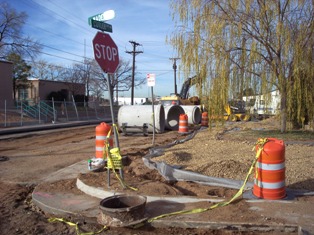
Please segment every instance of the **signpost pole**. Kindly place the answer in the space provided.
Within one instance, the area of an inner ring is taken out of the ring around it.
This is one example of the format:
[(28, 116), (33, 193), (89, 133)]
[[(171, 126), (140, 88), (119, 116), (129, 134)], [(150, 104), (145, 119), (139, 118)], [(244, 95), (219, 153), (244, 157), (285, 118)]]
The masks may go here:
[(114, 132), (115, 147), (119, 148), (119, 143), (116, 127), (114, 114), (113, 107), (112, 93), (110, 78), (110, 74), (107, 74), (107, 84), (109, 92), (109, 96), (110, 108), (112, 120), (112, 124)]
[(153, 127), (153, 137), (152, 144), (154, 148), (155, 142), (155, 119), (154, 104), (154, 99), (153, 86), (151, 86), (151, 90), (152, 104), (152, 111)]
[(155, 85), (155, 74), (147, 74), (147, 84), (150, 88), (151, 87), (152, 104), (152, 114), (153, 130), (153, 137), (152, 144), (154, 147), (155, 141), (155, 118), (154, 105), (154, 101), (153, 88)]
[[(113, 98), (110, 79), (110, 75), (111, 74), (107, 73), (107, 84), (109, 92), (110, 112), (111, 110), (112, 124), (113, 130), (115, 143), (115, 147), (119, 148), (119, 142), (118, 138), (117, 127), (115, 123), (115, 120), (113, 108), (113, 103), (112, 96)], [(123, 178), (123, 171), (120, 167), (119, 171), (121, 178), (122, 180)], [(110, 171), (108, 169), (108, 186), (110, 186), (110, 177), (109, 173)]]

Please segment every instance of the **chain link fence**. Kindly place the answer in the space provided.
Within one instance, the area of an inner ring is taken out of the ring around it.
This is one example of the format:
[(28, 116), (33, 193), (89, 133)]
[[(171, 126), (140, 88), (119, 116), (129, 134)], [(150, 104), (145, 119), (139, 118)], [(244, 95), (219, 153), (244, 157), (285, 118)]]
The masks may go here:
[[(29, 125), (50, 124), (71, 122), (78, 121), (85, 121), (100, 120), (98, 121), (112, 120), (110, 106), (108, 105), (101, 105), (97, 102), (78, 102), (60, 101), (46, 100), (35, 103), (28, 101), (17, 101), (15, 107), (16, 108), (8, 108), (5, 100), (3, 108), (0, 108), (0, 128), (23, 126)], [(119, 107), (120, 106), (113, 106), (114, 114), (115, 119), (116, 119)]]

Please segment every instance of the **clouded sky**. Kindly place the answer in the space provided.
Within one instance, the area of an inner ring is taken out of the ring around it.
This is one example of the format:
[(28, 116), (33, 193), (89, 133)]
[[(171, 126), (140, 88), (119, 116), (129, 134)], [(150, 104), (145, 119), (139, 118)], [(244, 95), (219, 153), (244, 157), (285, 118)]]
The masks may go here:
[[(134, 41), (140, 44), (136, 49), (144, 52), (136, 56), (136, 65), (138, 73), (145, 77), (147, 73), (152, 73), (156, 74), (156, 84), (154, 88), (154, 94), (164, 96), (174, 92), (174, 75), (171, 58), (177, 57), (176, 53), (171, 46), (166, 44), (165, 39), (174, 31), (174, 24), (170, 16), (169, 1), (164, 0), (65, 0), (10, 0), (8, 4), (19, 12), (24, 10), (28, 15), (28, 19), (23, 29), (23, 33), (29, 36), (43, 44), (43, 53), (40, 58), (52, 63), (64, 66), (83, 61), (84, 56), (90, 58), (94, 58), (92, 42), (97, 30), (88, 25), (88, 17), (101, 13), (107, 10), (115, 10), (115, 18), (107, 22), (112, 24), (113, 32), (111, 36), (119, 48), (119, 56), (125, 60), (132, 61), (132, 55), (125, 52), (132, 51), (133, 48), (129, 41)], [(150, 97), (150, 90), (145, 83), (142, 87), (135, 90), (135, 97)], [(180, 90), (182, 82), (177, 75), (178, 92)], [(130, 93), (125, 92), (124, 96), (129, 96)], [(178, 69), (180, 61), (177, 61)]]

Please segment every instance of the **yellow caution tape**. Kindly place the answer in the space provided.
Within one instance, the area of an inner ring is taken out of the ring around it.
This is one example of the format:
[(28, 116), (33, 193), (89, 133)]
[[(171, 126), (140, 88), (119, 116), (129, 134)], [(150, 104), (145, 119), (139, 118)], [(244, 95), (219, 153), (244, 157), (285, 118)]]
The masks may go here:
[[(257, 145), (258, 149), (256, 156), (257, 156), (256, 162), (257, 161), (261, 154), (263, 150), (264, 145), (268, 142), (268, 139), (266, 138), (259, 138), (252, 150), (253, 152), (255, 149)], [(259, 168), (255, 167), (255, 177), (257, 180), (258, 176), (258, 169)]]
[(108, 229), (108, 228), (109, 227), (105, 226), (101, 229), (99, 231), (93, 232), (84, 232), (84, 233), (79, 231), (78, 223), (74, 223), (69, 221), (67, 221), (63, 218), (57, 218), (53, 217), (55, 218), (49, 218), (48, 221), (52, 223), (53, 222), (62, 222), (69, 225), (70, 226), (75, 226), (76, 232), (77, 235), (91, 235), (98, 234)]
[(107, 167), (110, 169), (121, 169), (123, 168), (122, 161), (122, 156), (120, 155), (119, 148), (112, 148), (111, 150), (110, 148), (109, 154), (110, 158), (109, 156), (108, 161)]
[[(156, 220), (167, 217), (175, 215), (191, 214), (200, 213), (213, 209), (220, 207), (222, 207), (228, 205), (234, 201), (240, 196), (243, 194), (244, 188), (248, 180), (248, 179), (252, 172), (256, 164), (256, 163), (262, 152), (264, 144), (269, 140), (266, 138), (264, 139), (259, 139), (255, 146), (257, 145), (258, 146), (258, 150), (255, 157), (254, 161), (252, 163), (243, 183), (241, 187), (238, 191), (229, 201), (225, 202), (220, 202), (215, 204), (208, 208), (201, 208), (186, 210), (178, 211), (170, 213), (160, 215), (152, 218), (146, 221), (150, 223)], [(137, 225), (134, 227), (136, 228), (140, 227), (145, 224), (142, 223)], [(255, 147), (252, 149), (255, 150)]]
[[(108, 142), (105, 142), (108, 140), (105, 140), (104, 151), (103, 151), (107, 158), (107, 169), (109, 172), (111, 168), (112, 170), (122, 186), (125, 188), (126, 187), (132, 190), (137, 191), (138, 189), (134, 187), (127, 185), (125, 181), (117, 174), (116, 169), (122, 169), (123, 167), (122, 161), (122, 157), (120, 153), (120, 149), (116, 147), (109, 150), (109, 146), (110, 147)], [(107, 137), (109, 137), (111, 133), (111, 128), (110, 131), (108, 133)], [(117, 126), (113, 124), (114, 128), (117, 128)]]
[[(137, 191), (138, 189), (134, 187), (127, 185), (125, 181), (117, 174), (115, 166), (114, 161), (112, 158), (112, 156), (111, 151), (107, 151), (108, 167), (107, 166), (108, 170), (107, 168), (108, 171), (111, 169), (114, 173), (116, 177), (119, 181), (122, 186), (125, 187), (126, 187), (132, 190)], [(121, 155), (120, 155), (119, 148), (115, 148), (114, 153), (115, 155), (121, 156), (116, 158), (116, 159), (118, 158), (122, 159)], [(110, 168), (109, 169), (109, 165), (112, 167)], [(122, 160), (121, 161), (121, 166), (122, 164)], [(110, 164), (109, 163), (110, 161)]]

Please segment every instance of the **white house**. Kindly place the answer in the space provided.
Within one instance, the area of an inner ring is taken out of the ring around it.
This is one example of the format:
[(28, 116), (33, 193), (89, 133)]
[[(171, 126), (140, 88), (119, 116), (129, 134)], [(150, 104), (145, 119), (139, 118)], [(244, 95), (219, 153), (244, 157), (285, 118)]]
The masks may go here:
[[(130, 105), (131, 103), (131, 97), (120, 97), (116, 98), (118, 99), (114, 98), (114, 102), (117, 103), (119, 104), (117, 105)], [(133, 102), (135, 106), (136, 105), (141, 105), (149, 100), (147, 99), (149, 98), (134, 98)]]
[(254, 113), (260, 115), (275, 115), (279, 113), (280, 107), (280, 94), (278, 90), (274, 90), (269, 94), (264, 94), (253, 96), (247, 96), (243, 97), (243, 99), (246, 103), (247, 107), (249, 107), (250, 111), (250, 113)]

